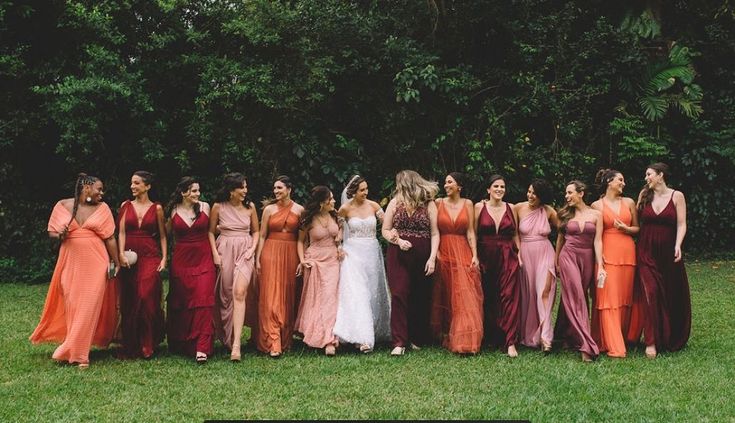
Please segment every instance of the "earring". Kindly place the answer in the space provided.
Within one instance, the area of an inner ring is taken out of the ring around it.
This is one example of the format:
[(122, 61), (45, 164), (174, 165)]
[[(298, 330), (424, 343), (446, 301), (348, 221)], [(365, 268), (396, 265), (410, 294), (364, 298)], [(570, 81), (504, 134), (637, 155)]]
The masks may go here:
[(87, 203), (91, 203), (92, 202), (92, 198), (89, 196), (88, 195), (85, 199), (86, 204)]

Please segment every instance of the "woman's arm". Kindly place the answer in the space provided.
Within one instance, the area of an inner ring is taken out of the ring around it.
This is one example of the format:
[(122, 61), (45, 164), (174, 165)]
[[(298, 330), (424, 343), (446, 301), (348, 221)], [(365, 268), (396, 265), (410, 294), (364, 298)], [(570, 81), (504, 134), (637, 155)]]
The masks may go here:
[(604, 266), (603, 251), (602, 242), (603, 222), (602, 215), (598, 210), (594, 210), (596, 228), (594, 242), (594, 247), (595, 257), (598, 268), (598, 278), (601, 274), (605, 274)]
[(465, 200), (465, 207), (468, 214), (468, 227), (466, 235), (472, 254), (471, 266), (475, 267), (479, 267), (479, 261), (477, 251), (476, 232), (475, 227), (475, 223), (474, 208), (471, 200)]
[(430, 201), (427, 207), (430, 221), (431, 233), (431, 248), (430, 255), (425, 266), (425, 271), (427, 276), (433, 274), (435, 269), (435, 262), (440, 240), (440, 234), (438, 229), (437, 220), (438, 210), (434, 201)]
[(679, 191), (675, 191), (673, 196), (674, 204), (676, 209), (677, 225), (674, 253), (674, 261), (678, 262), (682, 259), (681, 246), (687, 231), (686, 216), (686, 203), (684, 194)]
[(110, 258), (111, 258), (115, 265), (115, 272), (113, 276), (117, 276), (120, 268), (119, 253), (118, 246), (114, 236), (112, 236), (104, 240), (106, 249)]
[(259, 273), (261, 268), (260, 260), (264, 243), (267, 238), (268, 234), (268, 225), (271, 213), (272, 205), (269, 205), (264, 208), (262, 218), (262, 223), (260, 227), (260, 233), (257, 248), (255, 262), (256, 271)]
[(523, 267), (523, 263), (521, 255), (521, 244), (519, 232), (519, 224), (518, 211), (516, 205), (508, 203), (512, 211), (512, 217), (515, 229), (513, 237), (513, 240), (518, 252), (517, 255), (518, 259), (519, 267)]
[(120, 207), (121, 212), (118, 218), (118, 236), (119, 256), (118, 254), (120, 265), (123, 267), (129, 268), (130, 266), (128, 261), (124, 254), (126, 243), (126, 228), (125, 221), (126, 217), (127, 209), (126, 205), (127, 201), (124, 201)]
[(216, 232), (218, 224), (219, 216), (219, 211), (220, 207), (219, 203), (215, 203), (210, 212), (209, 225), (208, 236), (210, 247), (212, 251), (213, 259), (215, 266), (220, 267), (222, 263), (221, 258), (217, 249), (216, 242)]
[(259, 244), (260, 236), (260, 227), (256, 208), (254, 203), (252, 201), (250, 204), (251, 216), (250, 233), (252, 237), (252, 246), (245, 253), (246, 260), (254, 256)]
[(160, 204), (156, 204), (156, 214), (158, 229), (159, 236), (160, 240), (161, 256), (161, 261), (156, 270), (160, 272), (166, 268), (168, 248), (168, 239), (166, 231), (164, 215), (163, 208)]
[(299, 259), (299, 264), (296, 270), (296, 275), (299, 276), (302, 274), (304, 266), (305, 267), (310, 269), (311, 265), (305, 262), (305, 246), (307, 234), (306, 230), (302, 228), (299, 230), (299, 234), (297, 244), (297, 252)]

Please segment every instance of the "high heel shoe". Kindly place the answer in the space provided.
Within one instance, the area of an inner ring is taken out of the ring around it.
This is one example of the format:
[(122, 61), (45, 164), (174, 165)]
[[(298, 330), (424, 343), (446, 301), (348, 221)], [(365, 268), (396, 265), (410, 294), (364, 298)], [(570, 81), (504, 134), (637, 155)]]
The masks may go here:
[(646, 358), (651, 359), (655, 359), (657, 356), (657, 352), (654, 344), (650, 346), (647, 346), (645, 350), (645, 354)]
[(582, 361), (585, 362), (591, 362), (593, 361), (590, 355), (584, 352), (582, 352), (581, 355)]
[(369, 346), (371, 345), (365, 344), (361, 344), (359, 347), (359, 351), (364, 354), (368, 354), (368, 353), (372, 352), (372, 347)]
[(391, 356), (403, 356), (405, 353), (406, 348), (401, 346), (395, 346), (390, 353)]
[(325, 347), (325, 355), (328, 356), (335, 356), (336, 354), (336, 349), (334, 345), (330, 344)]
[(279, 351), (270, 351), (269, 354), (270, 357), (276, 359), (281, 357), (282, 353)]
[(202, 352), (198, 352), (197, 351), (195, 361), (196, 359), (197, 364), (204, 364), (206, 363), (208, 358), (207, 354), (206, 354)]
[(231, 353), (231, 355), (230, 360), (234, 362), (240, 362), (241, 360), (241, 355), (240, 350), (233, 350)]
[(508, 347), (507, 354), (510, 358), (516, 358), (518, 357), (518, 353), (515, 347), (515, 345), (512, 345)]
[(552, 346), (549, 342), (549, 344), (545, 343), (542, 342), (542, 346), (541, 351), (546, 355), (550, 354), (552, 350)]

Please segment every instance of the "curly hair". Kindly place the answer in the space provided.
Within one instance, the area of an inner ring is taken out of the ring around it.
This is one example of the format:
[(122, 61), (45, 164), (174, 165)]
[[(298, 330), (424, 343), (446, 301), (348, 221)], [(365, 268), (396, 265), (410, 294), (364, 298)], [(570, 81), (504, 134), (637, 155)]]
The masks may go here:
[(71, 225), (72, 221), (74, 221), (78, 209), (80, 197), (84, 186), (90, 186), (94, 184), (100, 180), (100, 179), (94, 176), (88, 175), (85, 173), (79, 173), (76, 182), (74, 186), (74, 201), (72, 210), (71, 217), (67, 226)]
[(609, 184), (614, 180), (617, 175), (622, 175), (622, 173), (614, 169), (600, 169), (597, 173), (595, 179), (595, 185), (597, 188), (598, 194), (600, 198), (605, 195)]
[[(569, 220), (573, 218), (576, 207), (565, 204), (558, 212), (558, 216), (560, 223), (560, 227), (562, 231), (566, 231), (566, 226)], [(582, 194), (586, 192), (587, 188), (586, 184), (584, 182), (577, 180), (571, 180), (566, 186), (573, 185), (575, 188), (576, 192)]]
[(437, 182), (425, 180), (421, 175), (414, 171), (410, 170), (401, 170), (396, 176), (396, 184), (393, 196), (399, 204), (410, 207), (414, 209), (424, 205), (435, 198), (439, 190)]
[[(312, 188), (309, 198), (304, 207), (304, 211), (302, 213), (300, 221), (300, 228), (303, 230), (308, 230), (315, 217), (321, 210), (321, 204), (328, 201), (332, 195), (331, 191), (328, 187), (321, 185)], [(337, 212), (332, 209), (329, 213), (336, 223), (337, 221)]]
[[(652, 202), (654, 194), (653, 190), (648, 187), (648, 184), (646, 184), (641, 188), (640, 198), (637, 207), (639, 213), (642, 212), (646, 205), (650, 204)], [(670, 176), (670, 171), (668, 165), (664, 163), (658, 162), (659, 163), (654, 163), (645, 168), (654, 170), (658, 174), (662, 174), (664, 181)]]
[[(175, 207), (183, 202), (182, 193), (188, 192), (193, 184), (198, 183), (196, 178), (188, 176), (184, 176), (179, 182), (173, 192), (171, 193), (169, 201), (166, 206), (165, 210), (166, 216), (170, 216)], [(193, 207), (195, 215), (195, 220), (199, 217), (200, 211), (200, 204), (196, 203)]]

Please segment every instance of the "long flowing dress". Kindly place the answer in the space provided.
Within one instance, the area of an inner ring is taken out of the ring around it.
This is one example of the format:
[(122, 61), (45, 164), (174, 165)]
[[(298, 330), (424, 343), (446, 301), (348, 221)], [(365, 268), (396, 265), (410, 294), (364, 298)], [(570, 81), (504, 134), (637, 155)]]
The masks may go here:
[(599, 356), (599, 349), (591, 334), (589, 308), (587, 294), (595, 278), (596, 267), (595, 262), (594, 241), (596, 230), (594, 222), (585, 222), (582, 231), (578, 221), (569, 221), (563, 231), (565, 231), (565, 242), (560, 252), (558, 260), (561, 283), (561, 304), (558, 315), (554, 334), (569, 347), (594, 357)]
[(640, 215), (641, 228), (637, 248), (638, 273), (644, 293), (644, 308), (645, 318), (644, 327), (645, 345), (656, 345), (657, 351), (677, 351), (685, 346), (689, 338), (691, 326), (691, 305), (689, 283), (683, 259), (674, 263), (674, 248), (676, 239), (677, 219), (673, 196), (664, 209), (657, 215), (650, 204), (646, 205)]
[[(61, 343), (55, 350), (52, 359), (72, 363), (88, 364), (91, 345), (106, 348), (114, 336), (117, 326), (117, 285), (114, 278), (108, 281), (107, 274), (109, 259), (104, 240), (114, 235), (115, 224), (111, 211), (105, 203), (101, 203), (82, 225), (72, 220), (66, 237), (60, 246), (59, 255), (51, 280), (40, 322), (30, 337), (32, 343), (52, 342)], [(53, 209), (48, 224), (48, 232), (60, 232), (70, 222), (71, 214), (59, 201)]]
[[(556, 276), (554, 266), (554, 249), (548, 237), (551, 231), (546, 207), (540, 207), (521, 218), (518, 227), (521, 244), (523, 266), (520, 272), (521, 298), (521, 344), (536, 348), (542, 344), (551, 345), (553, 338), (552, 311), (554, 305), (556, 290)], [(550, 277), (550, 290), (544, 302), (543, 292)]]
[(279, 207), (276, 212), (271, 215), (268, 224), (268, 235), (261, 252), (261, 275), (259, 282), (257, 348), (263, 352), (281, 352), (290, 348), (292, 342), (296, 309), (296, 272), (299, 261), (297, 250), (297, 245), (299, 222), (299, 215), (292, 211), (293, 202), (290, 207)]
[(167, 299), (167, 334), (169, 351), (194, 357), (197, 351), (209, 355), (213, 354), (214, 334), (214, 305), (216, 273), (208, 237), (209, 217), (202, 211), (190, 226), (176, 212), (172, 219), (172, 227), (176, 242), (174, 246), (171, 265), (169, 293)]
[(228, 349), (232, 349), (233, 344), (241, 340), (233, 340), (234, 326), (233, 322), (234, 296), (233, 291), (236, 278), (241, 278), (248, 283), (252, 280), (254, 265), (254, 257), (246, 258), (246, 251), (252, 247), (253, 239), (250, 231), (251, 215), (241, 213), (228, 202), (221, 202), (219, 206), (219, 215), (218, 224), (219, 234), (216, 240), (216, 246), (221, 259), (221, 267), (217, 278), (215, 299), (217, 307), (215, 315), (215, 328), (217, 336)]
[(343, 342), (368, 345), (371, 349), (377, 341), (390, 340), (390, 297), (382, 252), (376, 236), (376, 228), (377, 220), (375, 216), (364, 218), (354, 217), (348, 218), (345, 224), (343, 247), (345, 255), (340, 268), (339, 295), (336, 321), (333, 332)]
[(476, 353), (480, 350), (483, 334), (483, 294), (479, 269), (472, 265), (472, 252), (466, 236), (470, 221), (466, 207), (462, 207), (454, 222), (442, 200), (438, 207), (437, 223), (440, 234), (440, 242), (437, 257), (437, 269), (434, 288), (431, 322), (434, 333), (441, 340), (444, 347), (455, 353)]
[(498, 225), (496, 233), (496, 224), (484, 204), (480, 213), (478, 221), (478, 257), (480, 262), (483, 278), (484, 304), (484, 322), (485, 342), (495, 346), (507, 348), (518, 343), (519, 312), (520, 308), (520, 289), (518, 275), (519, 266), (516, 248), (513, 239), (516, 227), (510, 206), (506, 202), (506, 210)]
[(398, 204), (393, 220), (393, 227), (398, 233), (400, 238), (409, 241), (413, 246), (405, 252), (394, 244), (389, 244), (386, 257), (388, 281), (391, 293), (391, 332), (393, 347), (408, 347), (410, 343), (427, 344), (431, 342), (430, 318), (432, 283), (432, 278), (425, 275), (425, 266), (431, 253), (431, 225), (427, 206), (420, 206), (409, 216), (404, 205)]
[(144, 214), (140, 226), (133, 203), (125, 200), (118, 214), (119, 218), (125, 217), (118, 223), (125, 226), (125, 249), (135, 251), (138, 257), (137, 262), (129, 268), (120, 268), (120, 300), (122, 345), (124, 357), (151, 357), (164, 338), (164, 314), (161, 306), (162, 294), (161, 276), (157, 269), (161, 261), (161, 255), (159, 245), (159, 229), (156, 210), (159, 204), (153, 203)]
[(631, 236), (614, 227), (614, 223), (617, 218), (626, 225), (632, 224), (632, 217), (629, 209), (623, 202), (618, 213), (608, 206), (605, 201), (601, 199), (603, 206), (603, 227), (602, 240), (604, 264), (607, 275), (603, 288), (595, 287), (595, 306), (596, 312), (593, 316), (592, 327), (592, 334), (601, 351), (612, 357), (626, 357), (625, 337), (630, 316), (630, 308), (632, 300), (636, 261), (635, 242)]
[(337, 338), (333, 331), (337, 314), (340, 264), (335, 239), (339, 230), (337, 223), (331, 219), (326, 227), (320, 225), (315, 218), (308, 233), (309, 244), (304, 253), (304, 260), (312, 266), (304, 268), (304, 277), (303, 288), (295, 326), (296, 331), (303, 334), (303, 341), (306, 345), (316, 348), (323, 348), (330, 344), (337, 344)]

